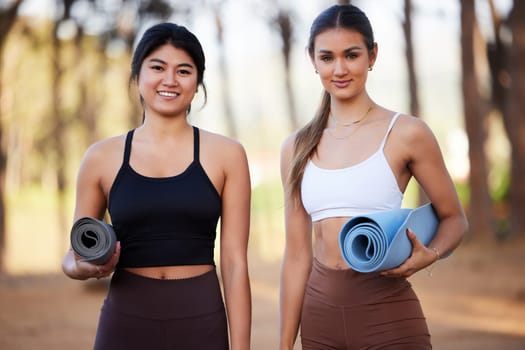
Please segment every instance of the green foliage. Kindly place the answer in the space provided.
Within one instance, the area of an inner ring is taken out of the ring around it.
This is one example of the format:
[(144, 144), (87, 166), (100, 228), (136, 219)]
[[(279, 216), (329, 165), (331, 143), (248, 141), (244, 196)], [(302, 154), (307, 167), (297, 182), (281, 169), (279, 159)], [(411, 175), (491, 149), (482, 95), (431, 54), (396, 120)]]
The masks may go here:
[(492, 192), (492, 197), (495, 202), (500, 202), (507, 201), (509, 193), (510, 187), (510, 169), (507, 167), (500, 167), (495, 169), (494, 182)]
[(470, 188), (466, 182), (461, 182), (455, 181), (455, 186), (459, 199), (463, 206), (467, 206), (469, 202), (470, 194)]
[(282, 249), (284, 242), (284, 209), (282, 188), (279, 179), (272, 179), (253, 186), (252, 193), (250, 244), (251, 248), (256, 250), (261, 255), (271, 258), (279, 258), (282, 253)]

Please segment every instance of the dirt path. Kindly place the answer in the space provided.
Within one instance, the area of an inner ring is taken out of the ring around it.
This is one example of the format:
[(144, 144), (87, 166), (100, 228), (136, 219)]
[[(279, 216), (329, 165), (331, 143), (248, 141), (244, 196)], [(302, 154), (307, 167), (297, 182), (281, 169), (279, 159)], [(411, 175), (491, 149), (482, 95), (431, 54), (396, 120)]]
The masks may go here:
[[(463, 245), (453, 256), (436, 266), (430, 278), (424, 271), (410, 279), (422, 302), (433, 338), (434, 348), (450, 350), (525, 350), (525, 241), (501, 244)], [(104, 297), (107, 283), (84, 282), (72, 281), (59, 274), (35, 276), (0, 276), (0, 350), (34, 349), (59, 350), (65, 349), (86, 350), (91, 349), (100, 306)], [(280, 269), (277, 263), (267, 263), (253, 256), (250, 263), (253, 297), (253, 350), (268, 350), (277, 349), (278, 274)]]

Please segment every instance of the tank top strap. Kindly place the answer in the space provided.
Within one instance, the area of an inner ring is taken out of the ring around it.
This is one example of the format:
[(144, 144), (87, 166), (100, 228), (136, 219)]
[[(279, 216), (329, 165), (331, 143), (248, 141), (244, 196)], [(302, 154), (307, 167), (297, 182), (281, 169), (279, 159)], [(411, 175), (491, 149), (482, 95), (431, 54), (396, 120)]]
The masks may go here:
[(123, 163), (125, 164), (129, 164), (131, 149), (131, 145), (133, 136), (135, 129), (133, 129), (127, 132), (125, 143), (124, 156)]
[(402, 113), (397, 112), (392, 118), (389, 125), (386, 133), (383, 139), (381, 144), (380, 149), (383, 149), (384, 147), (389, 134), (395, 123), (395, 122), (400, 115)]
[(193, 132), (194, 138), (193, 136), (194, 142), (194, 148), (193, 146), (194, 152), (194, 161), (199, 162), (199, 143), (200, 145), (199, 138), (199, 130), (197, 127), (193, 126)]

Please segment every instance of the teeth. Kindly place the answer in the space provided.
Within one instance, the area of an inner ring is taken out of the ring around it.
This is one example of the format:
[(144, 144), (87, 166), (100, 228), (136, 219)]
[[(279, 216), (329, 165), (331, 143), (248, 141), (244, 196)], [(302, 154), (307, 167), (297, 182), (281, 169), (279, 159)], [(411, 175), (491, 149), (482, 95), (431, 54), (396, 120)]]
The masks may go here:
[(174, 97), (178, 96), (178, 94), (173, 92), (163, 91), (159, 91), (158, 94), (162, 96), (169, 97)]

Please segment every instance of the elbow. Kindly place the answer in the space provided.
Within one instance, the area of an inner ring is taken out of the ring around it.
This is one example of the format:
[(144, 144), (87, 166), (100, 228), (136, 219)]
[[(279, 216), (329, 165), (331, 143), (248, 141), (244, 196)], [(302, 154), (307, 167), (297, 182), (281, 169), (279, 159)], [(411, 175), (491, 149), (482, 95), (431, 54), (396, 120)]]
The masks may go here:
[(458, 227), (459, 227), (458, 232), (458, 244), (462, 242), (466, 235), (469, 229), (469, 224), (468, 220), (465, 215), (463, 215), (459, 218)]

